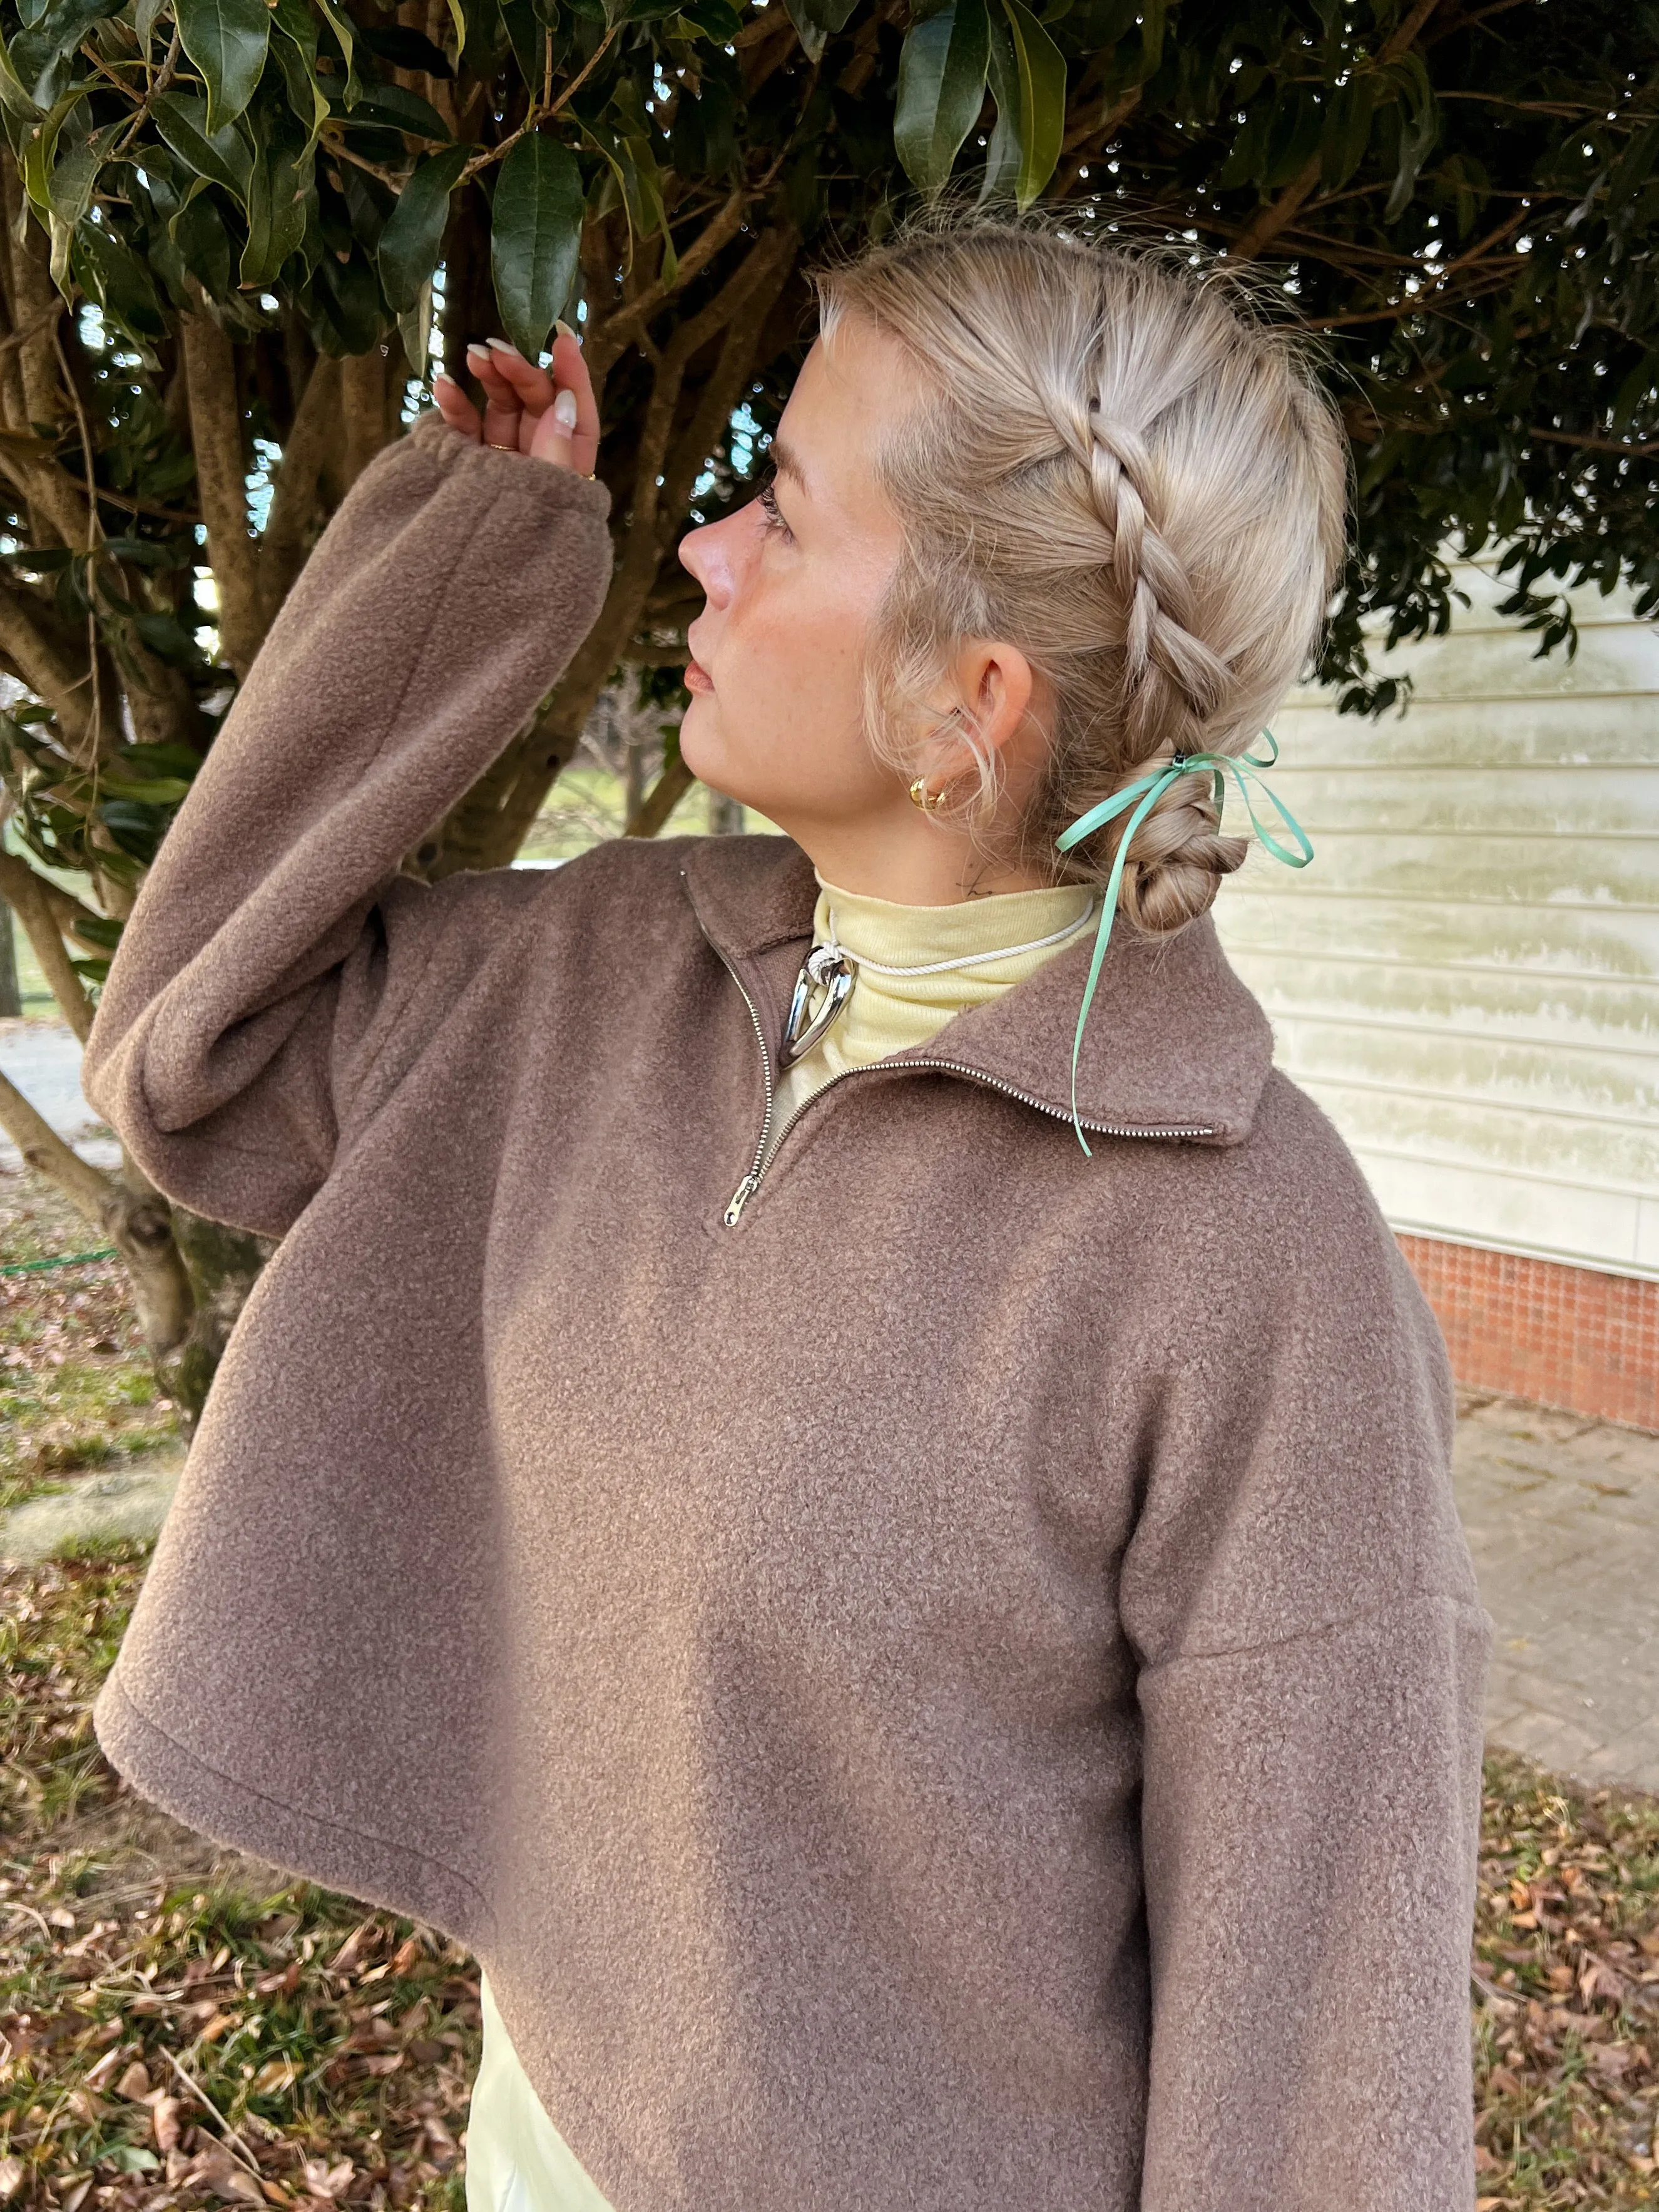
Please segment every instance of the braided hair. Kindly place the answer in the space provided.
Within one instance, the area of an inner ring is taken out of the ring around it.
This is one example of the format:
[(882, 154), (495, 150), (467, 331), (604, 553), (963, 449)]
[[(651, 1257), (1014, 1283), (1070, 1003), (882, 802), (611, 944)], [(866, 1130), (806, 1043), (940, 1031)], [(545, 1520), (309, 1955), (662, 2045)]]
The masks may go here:
[[(1291, 336), (1263, 320), (1245, 284), (1220, 267), (1198, 271), (1175, 252), (1092, 240), (1071, 211), (981, 212), (944, 199), (842, 264), (811, 270), (825, 348), (849, 313), (896, 338), (915, 364), (919, 399), (872, 456), (876, 477), (902, 523), (902, 556), (872, 622), (865, 672), (865, 714), (872, 748), (908, 780), (942, 726), (935, 701), (963, 636), (1007, 637), (1049, 684), (1055, 705), (1046, 766), (1018, 821), (1000, 804), (998, 759), (960, 708), (949, 718), (970, 747), (977, 773), (946, 792), (940, 814), (963, 821), (989, 859), (1061, 881), (1103, 883), (1125, 829), (1121, 817), (1060, 857), (1052, 841), (1073, 818), (1176, 753), (1243, 751), (1310, 660), (1343, 552), (1348, 448), (1336, 412)], [(1174, 783), (1136, 832), (1123, 872), (1121, 905), (1130, 923), (1152, 934), (1173, 931), (1206, 909), (1247, 848), (1221, 833), (1207, 782), (1188, 776)]]

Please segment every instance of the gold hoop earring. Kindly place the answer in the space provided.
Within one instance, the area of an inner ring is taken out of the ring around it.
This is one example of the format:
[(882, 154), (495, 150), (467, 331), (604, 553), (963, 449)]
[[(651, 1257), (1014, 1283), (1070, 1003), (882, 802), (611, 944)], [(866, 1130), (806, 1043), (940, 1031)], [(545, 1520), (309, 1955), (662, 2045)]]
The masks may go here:
[(943, 800), (944, 795), (942, 792), (936, 793), (930, 792), (925, 778), (918, 777), (908, 787), (910, 799), (924, 812), (932, 813), (937, 811)]

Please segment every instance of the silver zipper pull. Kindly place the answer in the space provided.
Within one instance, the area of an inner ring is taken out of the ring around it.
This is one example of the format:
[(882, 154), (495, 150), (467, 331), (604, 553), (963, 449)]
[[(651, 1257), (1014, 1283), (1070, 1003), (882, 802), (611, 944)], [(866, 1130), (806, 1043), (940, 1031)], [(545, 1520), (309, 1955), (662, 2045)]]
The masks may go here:
[(755, 1172), (750, 1171), (743, 1179), (733, 1194), (722, 1217), (724, 1224), (729, 1228), (737, 1225), (744, 1206), (757, 1188), (760, 1178)]

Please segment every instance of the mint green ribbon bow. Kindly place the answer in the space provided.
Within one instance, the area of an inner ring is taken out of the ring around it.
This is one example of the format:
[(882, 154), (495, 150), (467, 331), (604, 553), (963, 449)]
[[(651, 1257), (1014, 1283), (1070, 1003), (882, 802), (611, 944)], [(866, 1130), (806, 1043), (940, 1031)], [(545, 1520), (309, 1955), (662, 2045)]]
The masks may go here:
[(1272, 767), (1279, 758), (1279, 746), (1270, 729), (1261, 732), (1272, 750), (1264, 759), (1249, 752), (1238, 757), (1205, 752), (1174, 756), (1165, 766), (1137, 780), (1074, 820), (1054, 841), (1057, 850), (1066, 851), (1133, 806), (1134, 810), (1118, 844), (1104, 896), (1103, 908), (1076, 1030), (1072, 1062), (1072, 1109), (1076, 1133), (1085, 1155), (1093, 1156), (1084, 1135), (1077, 1103), (1077, 1066), (1084, 1032), (1115, 916), (1121, 878), (1130, 845), (1142, 823), (1168, 787), (1184, 774), (1210, 775), (1218, 818), (1224, 798), (1226, 776), (1232, 775), (1258, 841), (1277, 860), (1294, 868), (1304, 867), (1314, 856), (1310, 839), (1279, 797), (1264, 784), (1260, 787), (1298, 849), (1290, 850), (1258, 817), (1247, 781), (1258, 781), (1255, 772)]

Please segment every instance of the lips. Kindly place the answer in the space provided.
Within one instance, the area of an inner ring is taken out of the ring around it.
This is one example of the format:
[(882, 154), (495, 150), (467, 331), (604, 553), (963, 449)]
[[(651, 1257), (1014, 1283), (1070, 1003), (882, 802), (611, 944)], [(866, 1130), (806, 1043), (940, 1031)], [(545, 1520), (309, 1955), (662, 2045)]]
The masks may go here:
[(695, 659), (689, 659), (684, 672), (684, 680), (688, 690), (712, 691), (714, 687), (708, 673)]

